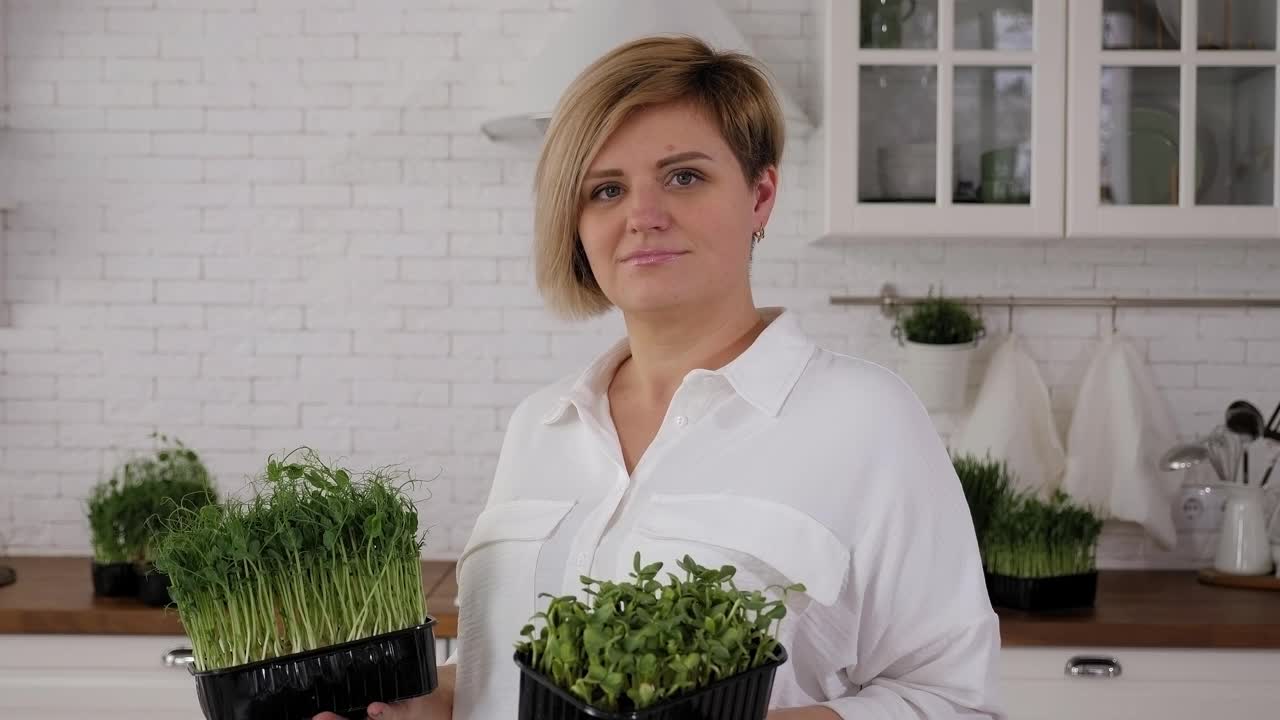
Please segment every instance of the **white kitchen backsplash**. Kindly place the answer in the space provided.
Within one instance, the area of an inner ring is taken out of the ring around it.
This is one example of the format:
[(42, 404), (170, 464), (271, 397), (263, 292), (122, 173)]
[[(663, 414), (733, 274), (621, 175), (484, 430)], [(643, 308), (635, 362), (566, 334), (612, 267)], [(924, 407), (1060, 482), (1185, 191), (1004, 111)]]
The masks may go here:
[[(22, 206), (6, 216), (3, 287), (13, 321), (0, 329), (0, 535), (13, 553), (87, 553), (81, 503), (89, 487), (156, 428), (178, 436), (204, 452), (225, 489), (234, 489), (272, 453), (306, 443), (357, 467), (402, 461), (430, 482), (431, 497), (422, 506), (429, 557), (456, 557), (483, 502), (509, 411), (527, 392), (583, 364), (622, 331), (616, 316), (577, 326), (556, 320), (542, 309), (529, 274), (533, 149), (492, 144), (477, 129), (483, 109), (512, 81), (571, 0), (67, 0), (7, 0), (8, 129), (0, 134)], [(780, 205), (753, 267), (759, 302), (791, 306), (822, 344), (896, 367), (902, 356), (877, 308), (831, 307), (830, 294), (875, 294), (885, 282), (906, 293), (1079, 295), (1242, 295), (1280, 292), (1280, 245), (1276, 242), (896, 242), (817, 248), (807, 244), (808, 144), (794, 136), (787, 148)], [(1280, 397), (1280, 313), (1259, 311), (1125, 310), (1118, 322), (1147, 355), (1186, 435), (1209, 431), (1232, 398), (1247, 397), (1268, 410)], [(781, 82), (812, 109), (819, 101), (811, 0), (723, 0)], [(1066, 429), (1089, 351), (1111, 324), (1108, 310), (1018, 310), (1013, 319), (1050, 386), (1060, 428)], [(1109, 528), (1101, 549), (1103, 566), (1191, 565), (1211, 532), (1187, 530), (1174, 553), (1160, 553), (1128, 527)], [(1005, 331), (1005, 309), (984, 310), (993, 334)], [(949, 434), (956, 418), (937, 416), (940, 433)]]

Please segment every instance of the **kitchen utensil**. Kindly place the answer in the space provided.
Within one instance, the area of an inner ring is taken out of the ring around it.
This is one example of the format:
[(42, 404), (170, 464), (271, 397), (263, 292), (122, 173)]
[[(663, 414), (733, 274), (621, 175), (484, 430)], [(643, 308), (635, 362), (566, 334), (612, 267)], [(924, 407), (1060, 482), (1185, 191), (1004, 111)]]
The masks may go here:
[(1161, 468), (1167, 471), (1183, 470), (1199, 464), (1210, 459), (1210, 453), (1202, 442), (1181, 443), (1170, 448), (1161, 458)]
[(1216, 470), (1226, 483), (1235, 482), (1236, 476), (1235, 471), (1236, 467), (1238, 438), (1232, 434), (1225, 432), (1225, 428), (1219, 424), (1212, 430), (1205, 441), (1206, 446), (1210, 452), (1210, 456)]
[[(1280, 449), (1277, 449), (1272, 455), (1270, 460), (1266, 462), (1266, 468), (1259, 483), (1259, 487), (1266, 487), (1277, 463), (1280, 462)], [(1271, 442), (1273, 446), (1280, 445), (1280, 443)]]
[(1226, 412), (1226, 427), (1233, 432), (1248, 437), (1252, 442), (1265, 434), (1266, 424), (1261, 413), (1256, 406), (1244, 400), (1236, 400), (1229, 405)]
[(1230, 486), (1214, 560), (1213, 567), (1220, 572), (1241, 575), (1259, 575), (1271, 573), (1273, 566), (1267, 528), (1267, 519), (1264, 515), (1264, 492), (1259, 486), (1241, 485)]
[(1220, 482), (1228, 482), (1220, 461), (1210, 451), (1203, 441), (1197, 441), (1188, 443), (1180, 443), (1172, 447), (1161, 457), (1160, 464), (1161, 468), (1166, 471), (1177, 471), (1184, 470), (1207, 461), (1213, 469), (1216, 476)]

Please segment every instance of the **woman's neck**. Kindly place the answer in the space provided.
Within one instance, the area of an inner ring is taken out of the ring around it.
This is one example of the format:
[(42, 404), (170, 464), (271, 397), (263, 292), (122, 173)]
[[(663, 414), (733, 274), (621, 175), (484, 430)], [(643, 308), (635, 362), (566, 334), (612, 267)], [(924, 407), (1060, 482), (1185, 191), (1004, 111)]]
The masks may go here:
[(631, 353), (615, 374), (614, 383), (631, 397), (660, 406), (665, 406), (688, 373), (697, 368), (715, 370), (727, 364), (747, 349), (767, 326), (765, 319), (750, 301), (729, 310), (722, 308), (707, 308), (702, 312), (678, 311), (657, 316), (628, 314), (625, 318)]

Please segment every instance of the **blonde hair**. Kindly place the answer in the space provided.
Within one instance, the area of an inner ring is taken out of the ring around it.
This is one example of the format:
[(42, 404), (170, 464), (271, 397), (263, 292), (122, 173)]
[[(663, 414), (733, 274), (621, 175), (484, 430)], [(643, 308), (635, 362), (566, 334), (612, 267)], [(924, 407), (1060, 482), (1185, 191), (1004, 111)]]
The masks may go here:
[(708, 115), (734, 154), (748, 183), (757, 180), (766, 168), (780, 163), (785, 135), (783, 115), (764, 68), (754, 58), (738, 52), (716, 51), (702, 40), (687, 36), (657, 36), (639, 39), (620, 46), (588, 66), (565, 91), (554, 110), (535, 173), (535, 265), (538, 288), (552, 311), (568, 318), (586, 318), (601, 314), (613, 307), (593, 275), (577, 231), (584, 198), (580, 188), (588, 168), (609, 136), (634, 112), (645, 107), (674, 102), (692, 102)]

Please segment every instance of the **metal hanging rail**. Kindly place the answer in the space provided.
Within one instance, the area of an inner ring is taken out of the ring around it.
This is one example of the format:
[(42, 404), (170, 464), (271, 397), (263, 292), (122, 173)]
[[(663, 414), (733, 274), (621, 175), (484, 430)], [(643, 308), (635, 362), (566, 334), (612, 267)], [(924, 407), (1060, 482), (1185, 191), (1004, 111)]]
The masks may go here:
[[(1008, 307), (1011, 315), (1015, 307), (1086, 307), (1111, 308), (1114, 328), (1115, 314), (1119, 308), (1195, 308), (1280, 309), (1280, 297), (1211, 297), (1189, 298), (1135, 296), (1068, 297), (976, 295), (972, 296), (946, 296), (950, 299), (965, 305)], [(834, 295), (830, 297), (830, 304), (852, 306), (879, 306), (885, 316), (892, 317), (903, 307), (917, 304), (928, 299), (927, 296), (902, 296), (897, 294), (892, 285), (885, 285), (878, 296), (850, 296)]]

